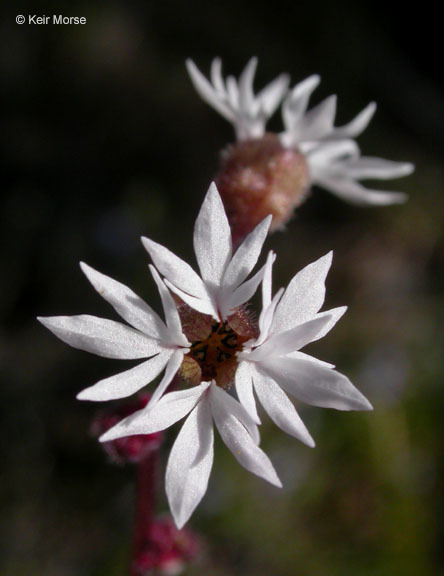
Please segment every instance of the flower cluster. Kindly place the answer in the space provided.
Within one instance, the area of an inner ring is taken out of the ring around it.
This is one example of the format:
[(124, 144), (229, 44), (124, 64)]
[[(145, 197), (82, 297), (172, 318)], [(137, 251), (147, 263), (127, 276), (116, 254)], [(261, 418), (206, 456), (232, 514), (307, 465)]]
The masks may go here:
[[(313, 108), (308, 109), (310, 97), (320, 81), (319, 75), (312, 75), (289, 90), (289, 77), (282, 74), (256, 95), (252, 89), (257, 63), (256, 57), (250, 60), (238, 80), (231, 76), (223, 81), (221, 60), (217, 58), (212, 61), (210, 82), (190, 59), (186, 63), (194, 87), (202, 98), (234, 126), (237, 143), (228, 147), (222, 157), (222, 165), (216, 181), (233, 225), (241, 237), (249, 223), (242, 220), (241, 214), (246, 202), (259, 205), (256, 217), (257, 222), (266, 214), (273, 213), (273, 229), (277, 229), (287, 222), (294, 209), (303, 201), (310, 186), (316, 184), (349, 202), (362, 205), (384, 205), (405, 202), (406, 194), (367, 189), (359, 181), (367, 179), (389, 179), (409, 175), (413, 170), (413, 164), (362, 156), (355, 139), (366, 129), (376, 109), (376, 103), (371, 103), (345, 126), (335, 127), (337, 96), (330, 96)], [(283, 131), (277, 135), (265, 132), (266, 122), (282, 102)]]
[[(276, 486), (282, 485), (270, 460), (260, 448), (259, 423), (255, 395), (272, 420), (284, 431), (312, 447), (314, 442), (287, 394), (304, 403), (342, 410), (370, 410), (371, 405), (349, 380), (332, 366), (300, 351), (307, 344), (324, 336), (345, 312), (345, 307), (320, 312), (325, 296), (325, 281), (333, 254), (328, 254), (296, 274), (286, 289), (280, 289), (273, 297), (271, 278), (275, 255), (270, 251), (264, 265), (251, 276), (259, 258), (270, 224), (270, 216), (259, 223), (234, 252), (229, 223), (216, 186), (212, 184), (205, 198), (194, 227), (194, 247), (200, 274), (166, 248), (147, 238), (141, 239), (154, 264), (150, 270), (161, 297), (165, 319), (161, 319), (143, 300), (127, 287), (82, 263), (81, 268), (93, 286), (128, 324), (87, 315), (38, 318), (41, 323), (70, 346), (110, 358), (144, 360), (135, 367), (100, 381), (79, 393), (78, 399), (101, 401), (128, 397), (165, 372), (145, 407), (123, 419), (102, 435), (101, 441), (105, 442), (128, 436), (160, 433), (186, 416), (185, 421), (171, 450), (166, 471), (166, 490), (171, 510), (177, 526), (182, 528), (205, 494), (213, 462), (214, 425), (224, 442), (242, 466)], [(245, 306), (260, 286), (262, 290), (262, 310), (256, 323)], [(268, 102), (269, 111), (282, 85), (282, 80), (260, 100)], [(184, 385), (180, 390), (167, 391), (174, 377)], [(230, 393), (236, 391), (237, 399)]]

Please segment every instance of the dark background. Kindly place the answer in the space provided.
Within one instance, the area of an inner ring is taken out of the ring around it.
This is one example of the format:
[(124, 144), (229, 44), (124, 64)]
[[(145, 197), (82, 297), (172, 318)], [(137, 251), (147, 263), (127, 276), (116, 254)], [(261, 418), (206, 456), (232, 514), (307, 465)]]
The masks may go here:
[[(265, 423), (262, 441), (286, 486), (279, 492), (241, 469), (226, 449), (219, 445), (208, 494), (190, 523), (206, 540), (206, 554), (188, 574), (305, 576), (444, 575), (443, 551), (443, 345), (444, 195), (442, 157), (444, 129), (440, 18), (423, 2), (410, 11), (381, 2), (329, 3), (250, 3), (120, 2), (47, 2), (43, 7), (29, 2), (3, 2), (0, 25), (1, 143), (1, 277), (0, 294), (1, 458), (0, 575), (95, 576), (124, 574), (128, 560), (133, 496), (133, 470), (110, 466), (88, 430), (98, 406), (75, 401), (75, 394), (98, 379), (119, 371), (124, 364), (101, 359), (65, 346), (37, 323), (34, 316), (85, 313), (115, 317), (79, 272), (80, 259), (127, 284), (159, 310), (159, 302), (146, 268), (148, 258), (138, 238), (144, 233), (193, 262), (191, 231), (201, 200), (217, 168), (218, 152), (234, 138), (231, 127), (197, 97), (186, 74), (184, 60), (191, 56), (205, 73), (214, 55), (223, 57), (225, 72), (238, 75), (251, 55), (259, 56), (258, 89), (284, 70), (290, 72), (293, 83), (315, 72), (323, 76), (312, 103), (334, 92), (339, 96), (338, 125), (345, 123), (371, 100), (378, 101), (378, 113), (360, 141), (365, 154), (415, 162), (415, 175), (389, 184), (388, 189), (408, 191), (410, 201), (404, 206), (364, 209), (351, 207), (316, 188), (285, 231), (268, 239), (266, 247), (278, 251), (274, 286), (285, 285), (298, 269), (333, 248), (336, 256), (328, 281), (326, 307), (349, 304), (349, 312), (328, 337), (310, 348), (314, 355), (336, 364), (376, 406), (373, 413), (342, 414), (308, 407), (301, 412), (318, 445), (312, 451)], [(86, 16), (86, 26), (16, 25), (16, 14)], [(167, 510), (160, 479), (159, 510)], [(280, 131), (278, 113), (268, 127)]]

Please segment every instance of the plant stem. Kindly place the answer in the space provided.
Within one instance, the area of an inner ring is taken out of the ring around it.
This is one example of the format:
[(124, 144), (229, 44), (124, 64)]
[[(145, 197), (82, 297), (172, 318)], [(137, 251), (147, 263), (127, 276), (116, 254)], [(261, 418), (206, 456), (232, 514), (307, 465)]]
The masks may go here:
[(133, 538), (133, 546), (131, 562), (130, 576), (140, 576), (139, 560), (147, 546), (151, 524), (153, 519), (155, 505), (156, 491), (156, 473), (158, 457), (158, 450), (154, 450), (150, 455), (138, 463), (137, 468), (136, 491), (135, 516)]

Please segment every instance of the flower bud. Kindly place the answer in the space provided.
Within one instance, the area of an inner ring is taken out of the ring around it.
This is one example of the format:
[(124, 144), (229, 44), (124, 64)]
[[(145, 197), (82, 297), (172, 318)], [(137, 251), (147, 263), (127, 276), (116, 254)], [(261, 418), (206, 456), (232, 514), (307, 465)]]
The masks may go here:
[(139, 576), (144, 576), (150, 574), (159, 574), (170, 576), (180, 574), (185, 568), (187, 563), (195, 557), (199, 550), (199, 545), (197, 537), (189, 530), (183, 529), (179, 531), (170, 517), (161, 517), (154, 520), (149, 527), (146, 536), (146, 544), (135, 559), (132, 568), (132, 573)]
[[(138, 463), (147, 458), (150, 454), (159, 449), (162, 443), (163, 435), (162, 431), (152, 434), (128, 436), (107, 442), (101, 444), (112, 461), (118, 464), (133, 463)], [(124, 418), (145, 407), (152, 395), (144, 393), (134, 400), (123, 405), (111, 411), (103, 412), (96, 417), (92, 424), (91, 430), (93, 435), (98, 437), (104, 433)]]
[(272, 214), (273, 218), (270, 231), (282, 229), (292, 216), (294, 209), (300, 205), (306, 197), (309, 186), (309, 177), (307, 164), (303, 155), (296, 149), (284, 148), (276, 135), (267, 133), (262, 138), (240, 141), (227, 147), (222, 154), (220, 169), (216, 177), (216, 183), (225, 207), (232, 231), (234, 244), (238, 244), (267, 215)]

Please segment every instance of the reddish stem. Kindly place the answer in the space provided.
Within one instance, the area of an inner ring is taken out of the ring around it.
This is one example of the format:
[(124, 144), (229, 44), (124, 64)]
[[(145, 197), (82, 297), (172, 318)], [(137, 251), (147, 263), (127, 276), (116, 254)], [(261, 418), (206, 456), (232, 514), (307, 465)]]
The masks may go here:
[(138, 564), (138, 560), (146, 547), (149, 534), (149, 530), (153, 519), (155, 503), (156, 487), (156, 472), (158, 456), (158, 451), (154, 450), (150, 455), (138, 463), (137, 468), (135, 516), (133, 538), (133, 545), (130, 576), (140, 576)]

